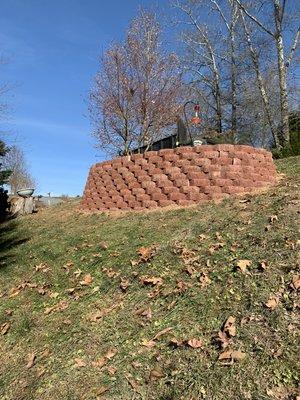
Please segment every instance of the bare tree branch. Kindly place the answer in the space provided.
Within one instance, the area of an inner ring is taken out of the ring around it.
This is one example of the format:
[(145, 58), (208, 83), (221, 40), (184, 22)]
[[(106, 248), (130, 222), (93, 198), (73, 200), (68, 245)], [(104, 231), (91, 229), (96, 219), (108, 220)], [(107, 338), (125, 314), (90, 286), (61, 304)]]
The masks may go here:
[(239, 6), (242, 11), (254, 22), (263, 30), (267, 33), (273, 37), (275, 36), (273, 32), (271, 31), (262, 23), (246, 9), (246, 7), (242, 4), (240, 0), (234, 0)]

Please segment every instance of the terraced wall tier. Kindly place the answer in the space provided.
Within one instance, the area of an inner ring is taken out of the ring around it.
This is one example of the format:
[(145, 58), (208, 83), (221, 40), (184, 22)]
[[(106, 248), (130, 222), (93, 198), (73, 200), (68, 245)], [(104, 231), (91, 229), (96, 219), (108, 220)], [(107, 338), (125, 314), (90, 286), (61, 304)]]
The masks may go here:
[(205, 145), (193, 147), (182, 147), (174, 149), (166, 149), (158, 151), (150, 151), (143, 154), (134, 154), (130, 156), (125, 156), (93, 165), (90, 170), (81, 205), (83, 209), (92, 211), (123, 210), (139, 210), (176, 205), (186, 206), (212, 199), (219, 199), (233, 195), (252, 192), (276, 182), (276, 172), (271, 153), (265, 150), (242, 145), (225, 145)]

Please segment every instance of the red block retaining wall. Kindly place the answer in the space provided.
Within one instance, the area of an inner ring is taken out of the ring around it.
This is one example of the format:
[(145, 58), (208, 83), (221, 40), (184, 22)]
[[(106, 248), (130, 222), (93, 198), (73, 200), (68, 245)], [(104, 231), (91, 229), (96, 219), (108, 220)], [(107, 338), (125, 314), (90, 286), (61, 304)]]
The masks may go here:
[(241, 193), (248, 193), (276, 182), (276, 172), (271, 153), (263, 149), (257, 149), (249, 146), (224, 144), (222, 145), (205, 145), (194, 147), (182, 147), (174, 149), (166, 149), (158, 151), (150, 151), (143, 154), (134, 154), (130, 156), (125, 156), (93, 165), (90, 170), (83, 197), (82, 204), (83, 209), (94, 211), (119, 210), (139, 210), (174, 205), (185, 206), (211, 199), (218, 199)]

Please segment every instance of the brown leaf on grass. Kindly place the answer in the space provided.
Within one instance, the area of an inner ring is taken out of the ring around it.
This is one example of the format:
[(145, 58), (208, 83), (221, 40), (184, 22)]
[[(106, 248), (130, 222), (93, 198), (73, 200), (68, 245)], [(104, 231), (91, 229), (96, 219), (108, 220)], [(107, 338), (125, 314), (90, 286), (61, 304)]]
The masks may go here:
[(279, 297), (275, 296), (270, 296), (268, 300), (265, 304), (265, 305), (268, 309), (273, 310), (277, 308), (279, 304)]
[(205, 234), (201, 234), (197, 237), (199, 237), (200, 241), (202, 241), (208, 238), (207, 237)]
[(110, 375), (114, 375), (116, 372), (117, 370), (118, 369), (112, 366), (108, 366), (106, 369), (109, 374)]
[(140, 256), (139, 261), (142, 262), (147, 262), (154, 256), (156, 248), (155, 246), (151, 246), (149, 247), (141, 247), (141, 248), (137, 250), (137, 252), (139, 255)]
[(68, 308), (68, 304), (65, 300), (61, 300), (58, 304), (55, 305), (50, 307), (46, 307), (44, 314), (48, 315), (52, 313), (57, 311), (61, 312), (66, 309)]
[(43, 358), (41, 359), (49, 357), (51, 353), (49, 348), (46, 348), (45, 351), (44, 349), (40, 355), (40, 358)]
[(97, 312), (87, 318), (89, 321), (93, 322), (97, 322), (103, 317), (107, 315), (114, 310), (122, 306), (122, 303), (116, 303), (107, 308), (101, 309), (103, 310), (98, 310)]
[(129, 280), (122, 278), (120, 283), (120, 287), (122, 290), (122, 291), (126, 292), (127, 288), (130, 286)]
[(187, 341), (187, 345), (192, 348), (195, 349), (203, 347), (203, 344), (202, 340), (196, 339), (197, 338), (193, 338)]
[(69, 274), (70, 270), (74, 265), (74, 263), (70, 261), (71, 262), (67, 262), (64, 266), (63, 264), (63, 267), (66, 271), (67, 274)]
[(28, 369), (33, 368), (31, 367), (35, 364), (36, 356), (34, 353), (32, 353), (28, 355), (26, 368)]
[(93, 282), (93, 278), (92, 278), (91, 274), (86, 274), (83, 279), (80, 283), (80, 284), (84, 286), (86, 285), (86, 286), (91, 284)]
[(75, 358), (75, 359), (74, 367), (77, 369), (84, 367), (87, 365), (85, 361), (79, 358)]
[(37, 374), (36, 374), (38, 378), (39, 378), (45, 374), (46, 370), (45, 368), (41, 367), (39, 368), (37, 368)]
[(217, 342), (219, 342), (221, 348), (224, 349), (229, 346), (230, 340), (226, 333), (222, 331), (219, 331), (218, 333)]
[(139, 277), (141, 283), (145, 285), (160, 286), (164, 283), (163, 282), (162, 278), (158, 277), (141, 276), (140, 279)]
[(237, 351), (232, 351), (231, 356), (232, 360), (236, 361), (240, 361), (244, 359), (246, 356), (247, 355), (239, 350), (235, 350)]
[(147, 348), (151, 348), (155, 346), (156, 344), (157, 343), (153, 340), (151, 340), (143, 339), (141, 343), (141, 345), (147, 347)]
[(15, 287), (13, 288), (9, 291), (8, 295), (10, 298), (15, 297), (21, 292), (21, 289)]
[(187, 266), (185, 270), (190, 276), (194, 276), (197, 272), (197, 270), (192, 266)]
[(7, 323), (2, 323), (4, 324), (0, 325), (0, 334), (2, 335), (6, 335), (9, 330), (11, 326), (9, 322), (5, 322)]
[(79, 278), (81, 276), (82, 272), (82, 270), (78, 268), (77, 270), (72, 273), (74, 274), (76, 278)]
[(276, 215), (271, 215), (269, 218), (269, 222), (272, 224), (277, 221), (278, 221), (278, 216)]
[(98, 389), (97, 390), (96, 394), (101, 396), (102, 395), (108, 391), (109, 391), (110, 387), (106, 386), (102, 386)]
[(109, 360), (111, 360), (117, 353), (118, 352), (116, 348), (110, 348), (107, 352), (104, 357)]
[(152, 341), (156, 340), (162, 336), (168, 333), (174, 328), (171, 327), (167, 327), (169, 328), (166, 328), (162, 330), (155, 335), (152, 340), (154, 340)]
[(52, 292), (50, 290), (48, 294), (50, 298), (56, 299), (59, 295), (59, 293), (57, 292)]
[(178, 281), (176, 286), (178, 287), (173, 291), (174, 294), (183, 293), (188, 290), (188, 289), (192, 287), (192, 284), (189, 283), (184, 281)]
[(236, 336), (236, 330), (235, 321), (236, 321), (235, 317), (230, 316), (226, 321), (223, 328), (223, 332), (227, 334), (227, 335), (232, 337)]
[(135, 314), (136, 315), (144, 317), (149, 320), (153, 319), (152, 318), (152, 312), (150, 307), (146, 308), (141, 308), (136, 311)]
[(227, 350), (229, 351), (225, 351), (220, 354), (218, 358), (220, 360), (224, 360), (231, 359), (232, 350)]
[(261, 261), (259, 264), (259, 269), (262, 271), (266, 271), (268, 267), (268, 262), (266, 261)]
[(105, 273), (107, 277), (111, 278), (115, 278), (119, 276), (120, 274), (119, 272), (112, 270), (114, 269), (108, 268), (110, 269), (106, 268), (104, 268), (101, 270)]
[(7, 309), (6, 308), (5, 313), (7, 316), (12, 316), (13, 314), (13, 310), (9, 309)]
[(290, 284), (290, 286), (292, 289), (297, 291), (300, 287), (300, 275), (295, 274), (294, 276), (293, 274), (292, 280)]
[(52, 270), (51, 269), (46, 263), (42, 263), (40, 264), (35, 266), (35, 271), (38, 272), (46, 273)]
[(239, 350), (233, 351), (235, 350), (229, 350), (224, 352), (223, 352), (219, 355), (218, 359), (221, 361), (224, 360), (241, 361), (246, 357), (246, 354), (242, 352)]
[(175, 338), (172, 338), (169, 343), (170, 346), (177, 347), (183, 346), (185, 343), (185, 341), (183, 340), (179, 340)]
[(250, 260), (246, 260), (242, 259), (244, 260), (238, 260), (236, 263), (237, 269), (241, 271), (242, 273), (246, 273), (247, 272), (247, 268), (251, 265), (252, 261)]
[(132, 388), (132, 389), (137, 390), (139, 387), (139, 383), (134, 379), (133, 378), (131, 374), (126, 374), (125, 377)]
[(220, 242), (213, 244), (208, 250), (209, 254), (211, 254), (211, 255), (215, 253), (218, 250), (224, 247), (225, 246), (225, 242)]
[(208, 275), (204, 272), (202, 272), (200, 277), (199, 280), (201, 284), (201, 286), (202, 288), (210, 284), (211, 284), (211, 280)]
[(98, 367), (101, 368), (107, 363), (107, 359), (104, 357), (102, 357), (98, 359), (97, 360), (92, 362), (92, 364), (94, 367)]
[(157, 367), (151, 370), (150, 373), (150, 381), (152, 381), (160, 379), (164, 377), (165, 375), (162, 369), (158, 365)]
[(108, 248), (108, 247), (107, 243), (103, 242), (100, 242), (99, 245), (100, 249), (105, 250), (109, 249)]
[(158, 288), (155, 289), (147, 294), (148, 297), (152, 299), (153, 298), (154, 298), (158, 297), (161, 293), (160, 289)]

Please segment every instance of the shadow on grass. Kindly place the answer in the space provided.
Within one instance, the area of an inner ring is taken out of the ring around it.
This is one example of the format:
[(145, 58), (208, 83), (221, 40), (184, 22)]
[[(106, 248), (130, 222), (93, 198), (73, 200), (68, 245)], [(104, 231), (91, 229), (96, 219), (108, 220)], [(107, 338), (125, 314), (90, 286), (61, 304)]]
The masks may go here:
[(14, 252), (15, 248), (29, 240), (23, 236), (18, 229), (18, 224), (17, 220), (9, 216), (5, 221), (0, 222), (0, 270), (7, 267), (7, 263), (8, 259), (14, 259)]

